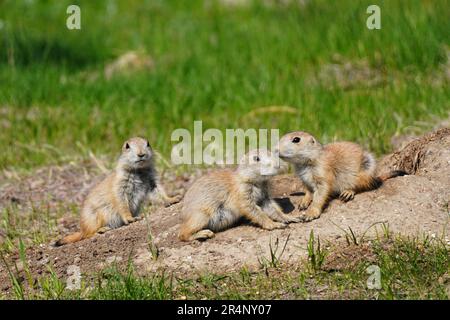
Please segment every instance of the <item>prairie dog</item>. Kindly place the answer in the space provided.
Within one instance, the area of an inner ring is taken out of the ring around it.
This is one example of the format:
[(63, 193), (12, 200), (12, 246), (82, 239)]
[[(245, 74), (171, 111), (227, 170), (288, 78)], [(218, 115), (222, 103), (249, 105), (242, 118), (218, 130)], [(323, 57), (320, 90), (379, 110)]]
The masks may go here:
[(159, 182), (153, 161), (153, 151), (147, 139), (135, 137), (128, 140), (123, 144), (122, 151), (114, 171), (95, 187), (90, 192), (83, 205), (80, 218), (80, 231), (58, 240), (54, 245), (58, 246), (79, 241), (93, 236), (96, 232), (101, 233), (138, 220), (141, 207), (144, 202), (148, 198), (155, 202), (162, 202), (167, 205), (177, 202), (178, 198), (168, 196)]
[(269, 198), (268, 187), (268, 180), (280, 171), (279, 159), (266, 150), (259, 149), (251, 151), (242, 158), (236, 170), (223, 169), (215, 171), (200, 178), (189, 188), (184, 197), (182, 212), (183, 221), (180, 228), (179, 239), (183, 241), (204, 240), (214, 237), (214, 233), (231, 227), (240, 219), (244, 218), (266, 230), (285, 228), (287, 223), (300, 221), (299, 219), (285, 214), (275, 201)]
[(296, 172), (306, 187), (305, 194), (299, 207), (300, 210), (308, 209), (301, 217), (303, 221), (309, 221), (319, 217), (327, 201), (334, 196), (339, 196), (342, 201), (352, 200), (357, 192), (367, 191), (377, 188), (387, 179), (406, 174), (402, 171), (393, 171), (380, 176), (375, 176), (376, 166), (375, 156), (364, 150), (357, 144), (350, 142), (337, 142), (323, 145), (314, 138), (311, 134), (299, 131), (286, 134), (279, 140), (279, 157), (284, 160), (293, 164)]

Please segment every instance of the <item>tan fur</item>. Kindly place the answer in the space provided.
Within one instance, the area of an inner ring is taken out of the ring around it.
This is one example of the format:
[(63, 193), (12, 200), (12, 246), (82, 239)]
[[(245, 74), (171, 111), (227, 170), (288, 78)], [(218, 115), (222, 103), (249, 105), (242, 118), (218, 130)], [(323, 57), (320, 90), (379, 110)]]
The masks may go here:
[(125, 142), (115, 170), (111, 173), (101, 182), (91, 190), (84, 202), (80, 218), (80, 232), (69, 235), (60, 240), (55, 243), (57, 246), (82, 240), (94, 236), (97, 232), (102, 233), (114, 228), (126, 225), (139, 219), (140, 208), (150, 195), (154, 201), (159, 200), (167, 205), (178, 201), (178, 197), (171, 197), (167, 196), (162, 186), (159, 182), (153, 162), (153, 152), (150, 145), (146, 139), (135, 137)]
[(242, 217), (265, 229), (270, 230), (280, 228), (285, 228), (287, 223), (300, 221), (299, 219), (284, 214), (276, 202), (269, 197), (268, 188), (268, 181), (270, 177), (277, 174), (279, 170), (279, 160), (266, 150), (254, 150), (244, 156), (236, 170), (221, 170), (215, 171), (198, 179), (185, 194), (182, 211), (183, 219), (178, 238), (183, 241), (204, 240), (213, 237), (215, 232), (227, 229), (237, 223)]
[(305, 222), (318, 218), (330, 197), (339, 196), (342, 201), (350, 201), (356, 193), (377, 188), (385, 180), (405, 173), (396, 171), (379, 177), (375, 176), (376, 162), (373, 155), (365, 151), (357, 144), (350, 142), (339, 142), (322, 145), (311, 135), (305, 132), (293, 132), (281, 137), (279, 144), (279, 156), (284, 160), (294, 164), (296, 172), (306, 187), (305, 196), (299, 206), (300, 210), (308, 209), (301, 217)]

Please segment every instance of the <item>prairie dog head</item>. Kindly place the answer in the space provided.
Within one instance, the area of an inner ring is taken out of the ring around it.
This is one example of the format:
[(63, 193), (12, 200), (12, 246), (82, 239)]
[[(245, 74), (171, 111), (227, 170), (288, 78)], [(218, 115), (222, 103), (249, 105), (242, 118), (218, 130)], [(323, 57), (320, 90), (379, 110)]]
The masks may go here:
[(268, 179), (272, 176), (277, 175), (280, 171), (280, 159), (274, 155), (270, 151), (263, 149), (256, 149), (252, 150), (242, 157), (239, 163), (238, 170), (240, 175), (253, 181), (259, 181)]
[(122, 149), (122, 153), (119, 159), (119, 163), (126, 169), (132, 170), (139, 169), (148, 168), (152, 166), (153, 162), (153, 151), (148, 140), (140, 137), (133, 137), (123, 143)]
[(298, 131), (296, 132), (292, 132), (285, 135), (280, 139), (279, 144), (278, 153), (279, 151), (279, 157), (284, 160), (295, 164), (299, 164), (307, 162), (312, 159), (316, 159), (322, 149), (322, 145), (310, 134), (305, 132)]

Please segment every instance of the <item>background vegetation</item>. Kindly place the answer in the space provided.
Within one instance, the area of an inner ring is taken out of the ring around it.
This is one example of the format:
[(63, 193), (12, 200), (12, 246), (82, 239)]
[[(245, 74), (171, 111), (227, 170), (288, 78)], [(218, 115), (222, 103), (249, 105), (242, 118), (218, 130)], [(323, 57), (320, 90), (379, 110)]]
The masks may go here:
[[(29, 168), (45, 164), (63, 162), (87, 149), (97, 154), (116, 155), (123, 140), (137, 134), (148, 136), (156, 149), (169, 157), (171, 148), (170, 135), (173, 129), (183, 127), (192, 129), (194, 120), (203, 120), (205, 128), (278, 128), (283, 132), (299, 129), (310, 131), (326, 142), (336, 138), (356, 140), (380, 154), (389, 151), (391, 136), (420, 121), (446, 116), (449, 109), (448, 63), (447, 58), (450, 41), (450, 1), (444, 0), (376, 1), (381, 8), (382, 30), (366, 29), (367, 8), (373, 1), (350, 0), (336, 1), (315, 0), (307, 1), (216, 1), (212, 0), (168, 1), (159, 0), (103, 1), (87, 1), (1, 0), (0, 5), (0, 140), (3, 150), (0, 154), (0, 168)], [(133, 72), (119, 73), (110, 78), (104, 77), (104, 68), (118, 57), (129, 51), (137, 51), (151, 59), (153, 66)], [(66, 29), (66, 7), (73, 2), (81, 7), (82, 30)], [(269, 106), (291, 106), (296, 112), (260, 113), (256, 116), (246, 116), (250, 111)]]

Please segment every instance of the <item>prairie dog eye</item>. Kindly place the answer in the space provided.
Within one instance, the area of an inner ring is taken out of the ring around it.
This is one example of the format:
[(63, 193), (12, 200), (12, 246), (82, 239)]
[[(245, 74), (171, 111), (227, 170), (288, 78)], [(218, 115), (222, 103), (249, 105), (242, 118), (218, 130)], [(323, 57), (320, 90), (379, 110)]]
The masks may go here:
[(125, 149), (130, 149), (130, 145), (127, 143), (126, 142)]
[(299, 143), (301, 139), (299, 138), (301, 137), (294, 137), (292, 140), (293, 143)]
[(259, 156), (254, 156), (253, 159), (254, 161), (259, 162), (260, 160)]
[(150, 148), (150, 144), (147, 140), (147, 147)]

